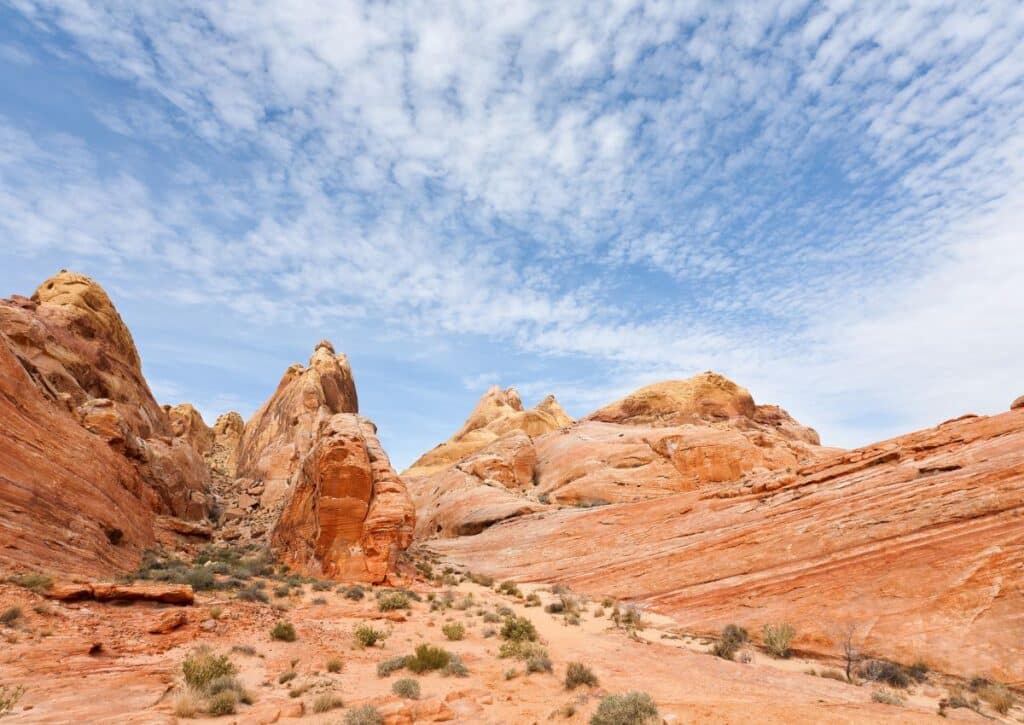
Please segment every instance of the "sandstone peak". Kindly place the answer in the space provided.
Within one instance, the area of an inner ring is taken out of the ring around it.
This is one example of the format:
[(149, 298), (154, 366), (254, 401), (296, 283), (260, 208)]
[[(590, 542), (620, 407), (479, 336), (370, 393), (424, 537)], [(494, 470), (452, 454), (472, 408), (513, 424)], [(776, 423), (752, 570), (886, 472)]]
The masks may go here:
[(175, 406), (164, 406), (170, 421), (171, 431), (175, 437), (182, 438), (189, 442), (200, 455), (206, 455), (212, 448), (214, 441), (214, 431), (206, 424), (198, 410), (191, 403), (183, 403)]
[(1014, 400), (1010, 405), (1010, 409), (1013, 410), (1024, 408), (1024, 394)]
[(753, 418), (756, 407), (752, 396), (748, 391), (722, 375), (708, 371), (684, 380), (670, 380), (646, 386), (592, 413), (587, 419), (607, 422), (658, 423), (674, 424), (700, 419), (721, 419), (739, 417)]

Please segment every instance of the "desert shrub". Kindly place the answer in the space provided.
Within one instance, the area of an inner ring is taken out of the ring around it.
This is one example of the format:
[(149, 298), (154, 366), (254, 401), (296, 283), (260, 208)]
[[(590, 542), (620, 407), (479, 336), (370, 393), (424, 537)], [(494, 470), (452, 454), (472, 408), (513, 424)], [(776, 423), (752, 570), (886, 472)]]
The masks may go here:
[(394, 672), (402, 669), (406, 667), (408, 657), (402, 656), (385, 660), (377, 664), (377, 675), (382, 678), (387, 677)]
[(282, 584), (274, 588), (273, 592), (276, 597), (281, 598), (288, 597), (291, 592), (291, 587), (287, 584)]
[(22, 618), (23, 614), (22, 609), (17, 606), (12, 606), (5, 610), (0, 616), (0, 624), (10, 626)]
[(384, 721), (383, 717), (374, 706), (368, 704), (360, 707), (349, 710), (346, 714), (344, 721), (344, 725), (383, 725)]
[(613, 608), (611, 617), (616, 626), (628, 630), (637, 630), (643, 628), (641, 611), (635, 605), (631, 604), (621, 608), (617, 602)]
[(330, 581), (317, 580), (312, 585), (312, 590), (321, 592), (326, 591), (331, 589), (333, 585)]
[(211, 619), (218, 620), (222, 616), (223, 610), (219, 607), (212, 607), (209, 611), (209, 616)]
[(496, 613), (501, 617), (511, 617), (515, 614), (514, 610), (509, 607), (505, 606), (500, 606), (496, 608)]
[(236, 677), (232, 675), (225, 675), (216, 678), (208, 683), (206, 690), (207, 695), (215, 695), (227, 691), (231, 691), (239, 695), (244, 692), (244, 689)]
[(200, 692), (207, 693), (212, 682), (223, 677), (230, 677), (236, 674), (237, 670), (226, 654), (216, 655), (207, 647), (201, 646), (190, 653), (183, 662), (182, 668), (186, 684), (190, 687)]
[(483, 616), (483, 622), (488, 623), (497, 623), (501, 621), (501, 619), (496, 613), (490, 612), (486, 612)]
[(565, 620), (566, 624), (576, 626), (580, 625), (580, 616), (576, 613), (570, 613), (566, 615)]
[(451, 659), (451, 654), (444, 649), (426, 644), (421, 644), (416, 649), (414, 654), (406, 658), (405, 665), (409, 670), (417, 674), (434, 670), (442, 669), (448, 665)]
[(407, 699), (419, 699), (421, 692), (420, 686), (418, 681), (412, 678), (401, 678), (393, 683), (392, 688), (392, 692), (399, 697)]
[(213, 716), (221, 716), (235, 713), (238, 700), (236, 693), (231, 690), (228, 690), (217, 693), (208, 700), (206, 709), (207, 713)]
[(233, 645), (230, 651), (233, 653), (236, 653), (248, 656), (255, 656), (257, 653), (254, 647), (247, 645)]
[(518, 676), (519, 673), (517, 669), (513, 668), (508, 668), (510, 669), (505, 670), (503, 674), (505, 680), (509, 680), (513, 679)]
[(977, 693), (980, 698), (991, 705), (999, 714), (1006, 714), (1015, 703), (1015, 699), (1011, 691), (1002, 684), (994, 683), (986, 683), (977, 689)]
[(343, 662), (341, 658), (337, 657), (332, 657), (327, 660), (326, 664), (326, 668), (329, 673), (338, 673), (342, 671), (343, 667)]
[(601, 602), (601, 606), (606, 609), (614, 607), (615, 603), (616, 603), (614, 599), (610, 597), (604, 597)]
[(544, 607), (544, 611), (551, 614), (558, 614), (564, 612), (564, 604), (560, 601), (551, 602)]
[(605, 613), (603, 607), (597, 606), (593, 611), (593, 616), (596, 618), (603, 618)]
[(354, 585), (344, 588), (343, 592), (345, 597), (350, 600), (356, 601), (361, 600), (365, 597), (365, 591), (360, 585)]
[(298, 698), (305, 694), (310, 688), (312, 684), (307, 683), (298, 685), (293, 688), (289, 690), (289, 698)]
[(13, 686), (0, 685), (0, 717), (1, 717), (11, 712), (22, 696), (25, 690), (23, 686)]
[(653, 700), (647, 693), (633, 691), (622, 695), (610, 695), (602, 699), (595, 713), (591, 718), (590, 725), (643, 725), (657, 718), (658, 710)]
[(565, 682), (566, 689), (574, 689), (580, 685), (595, 686), (598, 681), (596, 676), (590, 668), (583, 663), (575, 662), (571, 662), (567, 667)]
[(196, 591), (208, 591), (216, 588), (216, 582), (213, 571), (203, 566), (191, 568), (184, 577), (184, 583), (188, 584)]
[(788, 657), (790, 653), (790, 645), (796, 634), (795, 630), (789, 623), (782, 623), (778, 624), (767, 624), (763, 626), (762, 634), (764, 645), (770, 654), (776, 657), (783, 658)]
[(49, 576), (36, 572), (27, 572), (29, 573), (16, 574), (8, 577), (8, 582), (37, 593), (41, 593), (48, 590), (52, 587), (52, 580)]
[(725, 659), (732, 660), (737, 650), (747, 641), (749, 637), (746, 629), (733, 624), (729, 624), (724, 627), (719, 640), (712, 649), (712, 653), (717, 656)]
[(884, 683), (897, 688), (905, 688), (910, 685), (911, 679), (900, 665), (885, 660), (871, 659), (864, 663), (860, 671), (860, 675), (867, 680)]
[(505, 640), (521, 642), (522, 641), (537, 641), (537, 635), (536, 628), (530, 620), (524, 617), (518, 617), (512, 616), (505, 621), (501, 629), (500, 634), (501, 638)]
[(372, 647), (379, 641), (387, 639), (388, 633), (384, 631), (375, 629), (371, 626), (367, 624), (360, 624), (354, 631), (354, 638), (361, 647)]
[(526, 602), (525, 606), (529, 607), (540, 606), (541, 602), (539, 595), (535, 593), (532, 593), (526, 596)]
[(237, 599), (244, 601), (248, 601), (268, 603), (269, 599), (266, 594), (262, 591), (260, 586), (256, 584), (251, 584), (240, 589), (235, 595)]
[[(179, 690), (174, 697), (172, 703), (173, 711), (176, 716), (180, 718), (194, 718), (202, 709), (204, 697), (201, 693), (190, 687), (186, 687)], [(4, 714), (1, 708), (0, 710), (0, 715)]]
[(467, 578), (471, 581), (481, 586), (489, 588), (493, 586), (494, 582), (494, 578), (488, 575), (471, 572), (467, 574)]
[(279, 675), (278, 680), (278, 684), (285, 684), (293, 680), (297, 677), (297, 672), (294, 670), (290, 670), (283, 672)]
[(294, 627), (291, 623), (281, 620), (272, 629), (270, 633), (272, 639), (280, 641), (293, 642), (296, 640), (296, 632)]
[(927, 678), (929, 671), (928, 665), (923, 660), (917, 660), (916, 662), (906, 669), (907, 674), (912, 678), (918, 682), (924, 682)]
[(536, 643), (527, 640), (521, 641), (510, 640), (502, 643), (499, 649), (499, 658), (512, 658), (525, 661), (534, 656), (540, 655), (547, 656), (547, 650), (542, 646)]
[(494, 628), (489, 627), (484, 629), (481, 634), (483, 638), (490, 638), (496, 636), (497, 632)]
[(901, 706), (904, 702), (904, 698), (898, 694), (887, 690), (877, 690), (872, 693), (872, 701), (888, 705)]
[(553, 669), (552, 661), (546, 653), (535, 653), (526, 660), (526, 671), (529, 673), (540, 673), (542, 672), (551, 673)]
[(515, 582), (507, 579), (498, 586), (498, 592), (513, 596), (520, 597), (523, 595)]
[(843, 672), (833, 669), (824, 669), (818, 675), (823, 678), (830, 679), (843, 682), (847, 682), (846, 676)]
[(344, 705), (342, 698), (332, 693), (325, 693), (320, 695), (314, 700), (312, 708), (314, 713), (324, 713), (335, 709), (342, 708)]
[(467, 677), (469, 673), (468, 669), (464, 664), (459, 656), (455, 654), (451, 654), (448, 664), (443, 667), (441, 672), (444, 676)]
[(463, 640), (465, 633), (465, 626), (460, 622), (450, 622), (442, 625), (442, 631), (446, 638), (451, 641)]
[(380, 611), (391, 611), (401, 609), (406, 609), (410, 607), (409, 597), (403, 592), (397, 591), (383, 593), (378, 599), (378, 607)]
[(310, 603), (317, 606), (322, 606), (327, 604), (327, 600), (322, 597), (315, 597)]

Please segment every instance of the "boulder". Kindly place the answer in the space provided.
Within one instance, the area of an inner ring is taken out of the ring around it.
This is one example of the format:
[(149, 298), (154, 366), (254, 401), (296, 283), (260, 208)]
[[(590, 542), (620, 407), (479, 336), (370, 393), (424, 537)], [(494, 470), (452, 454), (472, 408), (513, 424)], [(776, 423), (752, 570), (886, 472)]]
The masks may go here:
[(188, 621), (188, 617), (185, 611), (181, 609), (167, 610), (156, 616), (147, 629), (147, 632), (151, 634), (163, 634), (168, 633), (185, 625)]

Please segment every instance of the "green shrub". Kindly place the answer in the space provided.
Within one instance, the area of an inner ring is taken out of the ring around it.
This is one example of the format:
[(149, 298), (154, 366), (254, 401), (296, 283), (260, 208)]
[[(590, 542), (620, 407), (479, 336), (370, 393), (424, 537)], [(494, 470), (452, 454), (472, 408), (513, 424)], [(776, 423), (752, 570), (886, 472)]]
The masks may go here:
[(763, 626), (762, 634), (764, 645), (770, 654), (776, 657), (785, 658), (789, 656), (790, 652), (790, 645), (796, 634), (795, 630), (789, 623), (782, 623), (778, 624), (767, 624)]
[(451, 654), (448, 664), (442, 669), (442, 673), (444, 676), (467, 677), (469, 672), (459, 656), (455, 654)]
[(226, 690), (216, 694), (209, 699), (207, 705), (207, 713), (213, 716), (219, 716), (235, 714), (238, 701), (236, 693), (232, 690)]
[(494, 578), (490, 576), (471, 572), (472, 573), (467, 574), (467, 578), (479, 585), (489, 588), (493, 586), (494, 582)]
[(324, 713), (336, 709), (344, 707), (343, 699), (332, 693), (325, 693), (320, 695), (314, 700), (312, 708), (314, 713)]
[(447, 666), (451, 659), (450, 653), (443, 649), (426, 644), (421, 644), (416, 649), (414, 655), (406, 658), (405, 665), (409, 670), (417, 674), (434, 670), (438, 670)]
[(732, 660), (736, 652), (742, 645), (748, 641), (749, 636), (746, 629), (733, 624), (729, 624), (724, 627), (719, 640), (712, 649), (712, 653), (721, 658)]
[(365, 596), (364, 589), (358, 585), (355, 585), (344, 588), (344, 595), (347, 599), (355, 601), (362, 600)]
[(658, 715), (658, 710), (652, 698), (646, 693), (635, 691), (620, 695), (610, 695), (602, 699), (595, 714), (591, 717), (590, 725), (643, 725), (654, 720)]
[(547, 656), (547, 650), (542, 646), (534, 642), (527, 641), (515, 641), (511, 640), (502, 643), (499, 649), (499, 658), (513, 658), (525, 661), (535, 656)]
[(22, 609), (17, 606), (12, 606), (5, 610), (0, 616), (0, 624), (9, 626), (14, 624), (17, 621), (22, 618), (23, 614)]
[(410, 608), (410, 603), (409, 598), (404, 592), (396, 591), (383, 593), (378, 600), (378, 607), (380, 611), (390, 611)]
[(221, 678), (235, 675), (237, 670), (226, 654), (216, 655), (206, 646), (201, 646), (190, 653), (183, 662), (182, 667), (186, 685), (200, 692), (207, 693), (212, 682)]
[(537, 641), (537, 630), (530, 620), (524, 617), (514, 617), (507, 618), (501, 629), (500, 635), (502, 639), (512, 641)]
[(349, 710), (346, 714), (344, 721), (344, 725), (383, 725), (384, 719), (374, 706), (367, 704), (355, 709)]
[(284, 598), (289, 596), (291, 592), (291, 587), (287, 584), (283, 584), (276, 587), (273, 591), (274, 595), (279, 598)]
[(283, 621), (279, 621), (272, 629), (270, 633), (272, 639), (280, 641), (293, 642), (296, 640), (296, 632), (294, 626), (289, 622)]
[(361, 647), (372, 647), (379, 641), (383, 641), (388, 637), (388, 633), (384, 631), (375, 629), (371, 626), (367, 624), (360, 624), (354, 631), (354, 638)]
[(508, 580), (501, 583), (498, 588), (498, 592), (505, 594), (518, 597), (523, 596), (517, 585), (514, 581)]
[(327, 591), (331, 589), (333, 585), (331, 582), (327, 581), (320, 580), (316, 581), (312, 584), (312, 589), (315, 591), (321, 591), (319, 592)]
[(595, 686), (598, 681), (596, 676), (591, 669), (582, 663), (576, 662), (571, 662), (567, 667), (565, 682), (566, 689), (574, 689), (580, 685)]
[(529, 607), (540, 606), (541, 602), (539, 595), (535, 593), (532, 593), (528, 595), (527, 594), (525, 606)]
[(861, 676), (868, 680), (885, 683), (892, 687), (905, 688), (911, 684), (911, 679), (901, 666), (895, 663), (884, 660), (872, 659), (865, 662), (860, 671)]
[(563, 613), (564, 609), (564, 605), (562, 601), (555, 601), (551, 602), (544, 607), (544, 611), (551, 614), (558, 614)]
[(463, 640), (465, 633), (465, 626), (460, 622), (450, 622), (442, 625), (442, 631), (448, 640), (453, 641)]
[(405, 668), (408, 658), (402, 655), (401, 657), (391, 658), (378, 663), (377, 668), (377, 675), (382, 678), (388, 676), (394, 672)]
[(53, 583), (50, 577), (37, 572), (30, 572), (28, 573), (18, 574), (8, 577), (9, 582), (16, 585), (30, 590), (36, 593), (41, 593), (50, 589)]
[(338, 673), (342, 671), (343, 667), (343, 660), (339, 657), (332, 657), (327, 660), (326, 664), (326, 668), (329, 673)]
[(553, 669), (552, 661), (546, 653), (535, 653), (526, 659), (526, 671), (529, 673), (540, 673), (542, 672), (551, 673)]
[(496, 613), (490, 612), (486, 612), (483, 616), (482, 620), (486, 623), (496, 623), (501, 621), (501, 619)]
[(268, 603), (269, 599), (258, 584), (251, 584), (237, 591), (236, 597), (238, 600)]
[(188, 584), (196, 591), (206, 591), (216, 589), (216, 581), (213, 572), (209, 569), (203, 566), (197, 566), (188, 571), (184, 578), (184, 583)]
[(412, 678), (402, 678), (394, 682), (392, 686), (392, 692), (399, 697), (406, 699), (420, 699), (421, 691), (418, 681)]

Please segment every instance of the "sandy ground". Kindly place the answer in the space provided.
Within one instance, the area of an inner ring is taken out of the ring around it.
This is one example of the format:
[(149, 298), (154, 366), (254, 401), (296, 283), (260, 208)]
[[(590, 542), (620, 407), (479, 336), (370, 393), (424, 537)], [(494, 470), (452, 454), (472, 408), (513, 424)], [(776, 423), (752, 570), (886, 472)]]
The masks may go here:
[[(326, 692), (340, 697), (346, 708), (372, 703), (388, 716), (388, 722), (523, 723), (555, 722), (586, 723), (604, 695), (642, 689), (654, 698), (666, 723), (837, 723), (938, 722), (938, 700), (948, 693), (938, 677), (912, 688), (903, 707), (872, 702), (873, 684), (853, 685), (813, 675), (831, 665), (794, 658), (779, 661), (749, 649), (750, 663), (730, 662), (706, 654), (711, 642), (680, 634), (671, 619), (645, 614), (645, 629), (633, 636), (612, 624), (607, 607), (602, 617), (594, 616), (598, 601), (583, 605), (580, 625), (567, 624), (564, 617), (468, 581), (446, 588), (417, 581), (408, 587), (424, 597), (406, 612), (380, 613), (372, 590), (362, 601), (352, 601), (335, 591), (315, 591), (307, 584), (287, 599), (273, 598), (274, 581), (267, 582), (272, 604), (240, 602), (227, 592), (200, 593), (184, 627), (163, 635), (146, 631), (167, 609), (144, 605), (120, 606), (94, 603), (53, 603), (18, 587), (0, 584), (0, 611), (19, 605), (23, 617), (0, 631), (6, 642), (0, 655), (0, 685), (24, 685), (26, 691), (5, 723), (177, 723), (172, 702), (182, 680), (181, 661), (202, 643), (222, 653), (237, 645), (254, 647), (256, 655), (235, 652), (230, 655), (254, 701), (233, 715), (193, 720), (197, 722), (267, 723), (298, 717), (313, 723), (342, 723), (346, 709), (317, 714), (312, 711), (314, 700)], [(470, 672), (466, 678), (433, 673), (416, 676), (423, 692), (420, 701), (403, 701), (391, 693), (392, 682), (411, 673), (399, 671), (386, 678), (377, 677), (378, 662), (410, 653), (421, 642), (439, 645), (460, 656)], [(487, 631), (500, 629), (500, 623), (485, 623), (483, 615), (505, 606), (533, 621), (554, 665), (553, 673), (525, 674), (522, 662), (497, 657), (501, 640)], [(599, 678), (598, 686), (567, 691), (562, 681), (569, 662), (585, 662)], [(391, 631), (383, 645), (363, 649), (354, 644), (353, 629), (365, 622)], [(1006, 717), (960, 709), (948, 711), (948, 720), (981, 722), (992, 717), (1008, 722), (1024, 722), (1024, 712), (1018, 704)], [(271, 640), (269, 630), (281, 619), (294, 623), (299, 637), (292, 643)], [(470, 606), (431, 613), (427, 595), (441, 596), (450, 588), (457, 608), (472, 597)], [(448, 641), (440, 629), (446, 621), (463, 621), (467, 633), (462, 641)], [(536, 591), (543, 605), (558, 598), (541, 585), (521, 585), (523, 595)], [(344, 662), (340, 673), (327, 673), (326, 662), (335, 656)], [(295, 678), (286, 684), (277, 681), (294, 663)]]

